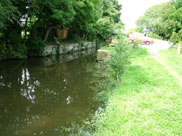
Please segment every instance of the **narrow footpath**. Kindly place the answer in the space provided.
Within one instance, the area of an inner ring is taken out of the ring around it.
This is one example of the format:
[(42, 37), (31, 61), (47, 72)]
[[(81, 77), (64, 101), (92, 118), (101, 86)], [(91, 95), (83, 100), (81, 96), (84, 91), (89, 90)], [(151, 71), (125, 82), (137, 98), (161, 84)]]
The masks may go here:
[(180, 87), (182, 87), (182, 76), (179, 75), (173, 68), (168, 65), (167, 65), (160, 59), (159, 55), (159, 51), (164, 50), (166, 50), (170, 48), (169, 43), (167, 41), (159, 40), (155, 40), (155, 43), (151, 45), (143, 45), (143, 47), (148, 49), (152, 57), (159, 63), (164, 66), (169, 73), (176, 78), (178, 83), (179, 83)]

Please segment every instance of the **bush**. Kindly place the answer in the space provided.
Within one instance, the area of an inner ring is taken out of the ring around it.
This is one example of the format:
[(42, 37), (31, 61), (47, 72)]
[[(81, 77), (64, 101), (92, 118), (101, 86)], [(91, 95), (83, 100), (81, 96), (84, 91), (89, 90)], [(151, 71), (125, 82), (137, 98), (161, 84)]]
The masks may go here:
[[(118, 42), (110, 49), (110, 57), (108, 60), (102, 61), (100, 62), (98, 66), (97, 75), (99, 79), (99, 83), (98, 84), (101, 91), (98, 94), (98, 100), (103, 102), (103, 103), (107, 102), (107, 101), (109, 97), (108, 96), (113, 93), (112, 92), (118, 83), (119, 82), (121, 81), (122, 77), (122, 75), (130, 62), (130, 59), (132, 48), (129, 44), (128, 40), (123, 32), (123, 28), (121, 24), (118, 28), (119, 32), (119, 33), (116, 38), (117, 38)], [(100, 81), (101, 79), (101, 83)]]
[(162, 40), (163, 40), (163, 38), (157, 34), (153, 33), (150, 33), (146, 35), (148, 36), (148, 37), (157, 39)]
[(8, 44), (12, 44), (13, 45), (18, 44), (22, 42), (21, 34), (19, 34), (19, 31), (15, 29), (15, 30), (10, 31), (8, 37), (7, 37), (9, 41)]
[(139, 44), (142, 43), (137, 39), (135, 41), (134, 39), (131, 43), (130, 41), (130, 44), (133, 49), (138, 49), (139, 48)]
[(4, 45), (0, 45), (0, 60), (2, 60), (6, 58), (7, 53), (7, 49)]
[(172, 36), (170, 38), (170, 42), (175, 43), (173, 44), (177, 44), (179, 41), (179, 37), (177, 33), (175, 32), (173, 32)]
[(0, 45), (0, 60), (7, 59), (23, 59), (27, 57), (26, 54), (27, 49), (25, 45), (18, 43), (20, 44), (14, 45), (10, 45), (6, 46), (4, 45)]
[(106, 67), (106, 72), (110, 74), (108, 76), (109, 78), (109, 79), (113, 81), (117, 81), (121, 79), (121, 75), (123, 74), (124, 70), (129, 62), (130, 53), (131, 49), (129, 45), (128, 41), (126, 37), (122, 31), (123, 29), (122, 25), (121, 25), (118, 30), (120, 30), (119, 35), (117, 37), (118, 42), (114, 45), (115, 47), (114, 51), (111, 52), (110, 58), (106, 63), (107, 69)]
[(40, 56), (44, 50), (45, 45), (46, 45), (44, 41), (43, 41), (39, 38), (36, 38), (32, 39), (32, 40), (28, 42), (28, 56)]
[(27, 57), (27, 52), (26, 54), (27, 50), (27, 47), (23, 44), (20, 43), (16, 44), (12, 46), (10, 46), (10, 51), (9, 49), (10, 57), (10, 58), (21, 59), (23, 59)]

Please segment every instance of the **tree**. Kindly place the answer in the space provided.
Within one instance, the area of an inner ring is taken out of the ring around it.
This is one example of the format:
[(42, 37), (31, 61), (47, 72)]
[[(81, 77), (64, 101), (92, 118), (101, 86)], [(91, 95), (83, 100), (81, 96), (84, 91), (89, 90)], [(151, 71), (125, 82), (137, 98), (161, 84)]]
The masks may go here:
[(121, 12), (122, 7), (118, 2), (117, 0), (104, 0), (103, 7), (103, 16), (106, 17), (104, 16), (109, 17), (111, 17), (109, 18), (115, 22), (115, 23), (119, 23), (121, 14), (120, 10)]
[(178, 32), (181, 28), (180, 22), (182, 21), (181, 14), (179, 13), (182, 13), (180, 10), (177, 10), (172, 2), (168, 2), (166, 3), (162, 3), (158, 5), (156, 5), (150, 8), (145, 12), (144, 16), (140, 17), (137, 21), (137, 26), (141, 32), (142, 32), (145, 27), (147, 31), (150, 32), (154, 33), (166, 39), (170, 39), (171, 36), (173, 32)]
[(103, 14), (102, 18), (98, 19), (96, 26), (97, 30), (97, 36), (101, 38), (102, 39), (106, 40), (111, 38), (113, 34), (116, 24), (120, 23), (121, 22), (120, 18), (122, 6), (119, 4), (117, 0), (104, 0), (103, 3)]
[(17, 18), (16, 13), (18, 13), (17, 8), (14, 6), (13, 5), (11, 1), (12, 0), (1, 0), (0, 3), (0, 33), (1, 33), (5, 30), (7, 26), (7, 22), (12, 22), (17, 21)]
[[(21, 54), (25, 55), (31, 51), (39, 53), (39, 52), (44, 46), (45, 42), (55, 42), (56, 33), (55, 29), (64, 28), (68, 28), (70, 32), (68, 37), (73, 40), (75, 35), (80, 38), (75, 38), (77, 39), (94, 40), (98, 38), (103, 39), (107, 39), (111, 37), (114, 30), (113, 26), (120, 21), (120, 14), (121, 6), (117, 0), (1, 0), (0, 3), (0, 47), (4, 42), (5, 47), (9, 51), (8, 55), (17, 54), (14, 56), (22, 56)], [(25, 49), (28, 48), (28, 51)]]

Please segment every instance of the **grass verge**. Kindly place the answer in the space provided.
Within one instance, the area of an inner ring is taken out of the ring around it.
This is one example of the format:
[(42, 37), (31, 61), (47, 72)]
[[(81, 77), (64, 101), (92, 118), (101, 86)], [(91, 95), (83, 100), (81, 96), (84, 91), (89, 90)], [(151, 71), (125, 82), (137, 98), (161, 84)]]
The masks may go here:
[(100, 114), (97, 118), (96, 123), (96, 128), (95, 135), (98, 136), (163, 136), (173, 136), (182, 135), (182, 89), (176, 81), (174, 76), (170, 75), (166, 68), (157, 61), (149, 56), (143, 49), (140, 49), (133, 55), (137, 57), (132, 57), (132, 63), (123, 75), (122, 82), (117, 84), (116, 87), (111, 90), (113, 92), (109, 99), (104, 112)]
[(182, 76), (182, 55), (178, 55), (177, 53), (177, 49), (172, 48), (168, 50), (165, 50), (161, 51), (159, 55), (160, 55), (159, 59), (164, 63), (172, 68), (176, 72), (181, 76)]

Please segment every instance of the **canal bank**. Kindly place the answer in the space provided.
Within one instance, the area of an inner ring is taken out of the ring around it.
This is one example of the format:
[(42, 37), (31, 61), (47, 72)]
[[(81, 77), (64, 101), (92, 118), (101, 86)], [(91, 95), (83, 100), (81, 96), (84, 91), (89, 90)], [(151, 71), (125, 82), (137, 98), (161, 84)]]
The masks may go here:
[(84, 41), (82, 41), (78, 42), (63, 42), (51, 43), (47, 43), (37, 42), (32, 44), (34, 45), (29, 45), (25, 46), (18, 52), (22, 52), (20, 53), (15, 52), (17, 51), (13, 51), (13, 50), (8, 52), (8, 48), (10, 50), (13, 45), (7, 45), (2, 47), (1, 52), (5, 52), (0, 54), (0, 61), (7, 60), (13, 60), (24, 59), (28, 59), (34, 57), (42, 57), (53, 56), (58, 55), (56, 56), (61, 56), (65, 55), (66, 56), (69, 54), (79, 54), (81, 51), (81, 54), (86, 54), (90, 52), (93, 52), (94, 49), (99, 49), (101, 45), (102, 46), (106, 44), (105, 42), (101, 42), (101, 41), (96, 43), (97, 42)]
[(85, 41), (87, 42), (75, 43), (62, 43), (58, 44), (46, 45), (43, 50), (43, 52), (39, 55), (41, 56), (45, 56), (60, 55), (72, 53), (77, 52), (88, 52), (92, 49), (95, 48), (93, 49), (97, 49), (98, 47), (96, 43), (97, 42), (89, 42)]

